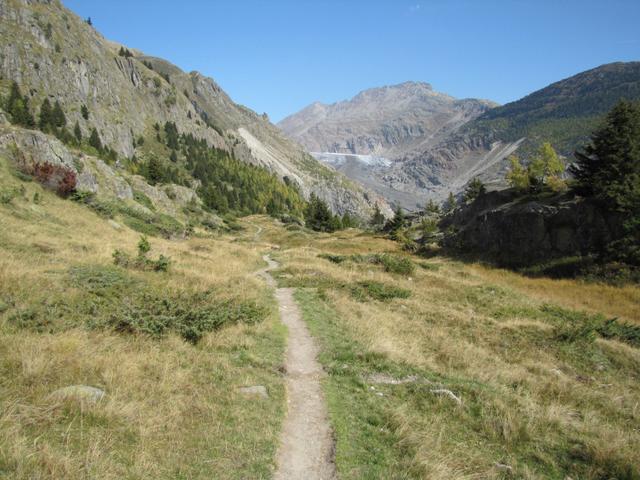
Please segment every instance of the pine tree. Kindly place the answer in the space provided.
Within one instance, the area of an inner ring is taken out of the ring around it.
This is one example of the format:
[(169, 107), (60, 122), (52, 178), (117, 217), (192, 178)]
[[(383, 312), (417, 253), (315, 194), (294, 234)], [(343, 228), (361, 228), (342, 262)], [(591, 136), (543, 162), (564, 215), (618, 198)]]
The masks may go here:
[(89, 119), (89, 111), (86, 105), (83, 104), (81, 108), (81, 114), (84, 119), (87, 120)]
[(388, 232), (392, 235), (398, 231), (404, 226), (405, 222), (405, 215), (401, 207), (399, 205), (394, 212), (394, 217), (388, 221), (385, 225), (384, 230)]
[(81, 144), (82, 142), (82, 132), (79, 125), (78, 121), (76, 121), (74, 127), (74, 136), (78, 144)]
[(41, 106), (40, 111), (38, 127), (41, 131), (45, 132), (49, 131), (49, 128), (53, 125), (52, 118), (52, 110), (50, 102), (48, 98), (45, 98)]
[(457, 205), (457, 201), (455, 197), (452, 192), (449, 192), (449, 194), (444, 206), (445, 213), (449, 214), (449, 213), (453, 212)]
[(380, 209), (377, 203), (376, 203), (373, 214), (370, 221), (370, 225), (374, 227), (374, 228), (378, 228), (382, 226), (385, 222), (385, 218)]
[(463, 197), (466, 203), (472, 203), (477, 198), (486, 193), (486, 188), (484, 184), (481, 180), (476, 177), (470, 182), (465, 190)]
[(11, 119), (13, 123), (29, 128), (35, 127), (35, 122), (33, 116), (30, 112), (28, 98), (23, 96), (20, 91), (18, 84), (14, 81), (11, 86), (10, 94), (6, 104), (6, 110), (11, 115)]
[(97, 131), (94, 127), (92, 130), (88, 141), (89, 145), (96, 149), (99, 153), (103, 151), (103, 146), (101, 140)]
[(66, 117), (58, 100), (56, 100), (55, 104), (51, 113), (51, 117), (53, 125), (57, 128), (63, 128), (66, 124)]
[(439, 205), (432, 199), (429, 199), (429, 200), (426, 205), (425, 208), (426, 213), (433, 215), (440, 215), (441, 213), (441, 209)]
[(595, 131), (589, 144), (581, 151), (576, 152), (577, 162), (570, 169), (576, 181), (575, 189), (580, 193), (598, 198), (614, 210), (628, 212), (635, 211), (640, 218), (640, 167), (640, 104), (621, 100), (611, 111), (600, 128)]
[(147, 166), (147, 173), (146, 177), (149, 179), (152, 184), (161, 183), (164, 179), (164, 172), (161, 164), (157, 157), (154, 155), (150, 157)]

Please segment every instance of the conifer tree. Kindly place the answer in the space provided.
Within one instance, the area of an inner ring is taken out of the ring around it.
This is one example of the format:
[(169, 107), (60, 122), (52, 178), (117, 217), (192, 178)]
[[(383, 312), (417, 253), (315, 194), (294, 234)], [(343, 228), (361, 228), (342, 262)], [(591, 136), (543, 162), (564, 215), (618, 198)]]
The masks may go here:
[(89, 119), (89, 111), (86, 105), (83, 104), (81, 108), (81, 114), (84, 119), (87, 120)]
[(457, 205), (457, 201), (455, 197), (452, 192), (449, 192), (449, 194), (444, 206), (445, 213), (450, 214), (448, 213), (454, 212), (453, 211)]
[(74, 136), (78, 144), (81, 144), (82, 142), (82, 132), (79, 125), (78, 121), (76, 121), (74, 127)]
[(58, 100), (56, 100), (55, 104), (51, 113), (51, 117), (53, 125), (57, 128), (63, 128), (66, 124), (66, 117)]
[(52, 110), (50, 102), (48, 98), (44, 98), (40, 111), (38, 127), (41, 131), (46, 132), (48, 131), (52, 124)]
[(385, 221), (385, 218), (380, 209), (377, 203), (376, 203), (373, 214), (370, 221), (370, 225), (376, 228), (382, 227)]
[(92, 130), (88, 141), (89, 145), (96, 149), (98, 152), (102, 152), (103, 148), (103, 146), (101, 140), (97, 131), (94, 127)]
[(465, 190), (464, 195), (464, 201), (467, 203), (472, 203), (477, 198), (482, 195), (486, 193), (486, 188), (484, 184), (481, 180), (476, 177), (470, 182)]

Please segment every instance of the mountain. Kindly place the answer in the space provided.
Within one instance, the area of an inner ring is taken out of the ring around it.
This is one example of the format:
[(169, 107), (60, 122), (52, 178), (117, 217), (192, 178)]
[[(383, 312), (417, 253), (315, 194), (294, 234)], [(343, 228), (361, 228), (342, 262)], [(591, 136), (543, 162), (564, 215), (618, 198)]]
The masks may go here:
[[(350, 131), (349, 118), (354, 122), (353, 131), (360, 131), (361, 121), (340, 112), (352, 102), (342, 102), (329, 107), (312, 106), (278, 124), (288, 135), (300, 141), (311, 150), (320, 147), (346, 154), (341, 156), (321, 154), (316, 156), (351, 177), (374, 189), (391, 201), (410, 209), (421, 207), (428, 198), (443, 200), (449, 192), (459, 193), (471, 179), (477, 176), (494, 188), (502, 187), (508, 156), (515, 152), (526, 158), (544, 141), (550, 141), (560, 154), (570, 158), (574, 150), (584, 144), (601, 118), (621, 98), (640, 99), (640, 61), (604, 65), (550, 85), (515, 102), (491, 108), (488, 102), (468, 100), (454, 101), (474, 105), (469, 114), (455, 116), (455, 121), (448, 123), (441, 110), (416, 109), (416, 101), (398, 102), (394, 117), (420, 118), (421, 125), (432, 125), (423, 135), (409, 136), (412, 140), (396, 142), (401, 145), (366, 152), (356, 149), (348, 151), (326, 142), (307, 140), (320, 132), (331, 131), (332, 125), (340, 125), (335, 131)], [(385, 110), (385, 103), (375, 99), (385, 98), (385, 94), (367, 95), (363, 92), (358, 105), (366, 98), (373, 99), (368, 111)], [(370, 162), (351, 153), (386, 153), (388, 162)], [(400, 86), (372, 90), (411, 89), (428, 92), (427, 84), (404, 84)], [(379, 120), (381, 114), (374, 113), (370, 120), (382, 129), (385, 123)], [(446, 96), (432, 94), (438, 100)], [(334, 124), (333, 115), (339, 119)]]
[(288, 136), (299, 142), (312, 152), (372, 155), (392, 160), (401, 158), (408, 152), (428, 148), (454, 131), (461, 125), (478, 116), (496, 104), (488, 101), (472, 99), (458, 100), (448, 95), (434, 91), (430, 84), (417, 82), (407, 82), (402, 84), (371, 89), (361, 92), (350, 100), (328, 105), (316, 102), (298, 113), (284, 119), (277, 124)]
[(153, 156), (169, 157), (168, 151), (157, 146), (160, 128), (168, 123), (174, 126), (178, 133), (204, 140), (209, 146), (226, 152), (235, 159), (264, 168), (278, 177), (296, 185), (306, 197), (313, 192), (328, 202), (335, 212), (367, 216), (376, 202), (384, 206), (384, 201), (314, 159), (295, 143), (287, 139), (266, 117), (236, 103), (212, 80), (197, 72), (186, 73), (167, 61), (149, 56), (105, 39), (90, 25), (65, 8), (58, 0), (0, 0), (0, 74), (2, 91), (7, 92), (12, 81), (17, 82), (35, 113), (46, 97), (62, 104), (69, 128), (77, 122), (85, 139), (95, 127), (103, 146), (118, 157), (118, 167), (132, 159), (143, 163)]

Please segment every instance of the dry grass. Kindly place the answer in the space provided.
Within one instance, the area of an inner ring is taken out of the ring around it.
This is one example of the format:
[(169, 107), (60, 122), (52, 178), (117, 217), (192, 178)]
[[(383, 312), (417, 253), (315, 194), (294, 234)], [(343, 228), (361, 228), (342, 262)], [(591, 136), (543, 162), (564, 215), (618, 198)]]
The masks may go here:
[[(255, 325), (232, 325), (208, 334), (195, 346), (170, 333), (161, 339), (87, 328), (80, 314), (71, 313), (68, 325), (63, 317), (42, 331), (17, 327), (11, 316), (34, 307), (55, 313), (60, 298), (74, 313), (76, 302), (83, 301), (83, 293), (68, 283), (70, 266), (111, 266), (113, 249), (118, 248), (134, 252), (140, 235), (124, 227), (117, 229), (85, 208), (43, 191), (37, 184), (25, 183), (26, 192), (0, 207), (0, 421), (0, 478), (95, 478), (270, 478), (284, 403), (283, 382), (279, 371), (284, 347), (284, 331), (277, 318), (270, 292), (251, 274), (262, 264), (259, 251), (251, 245), (235, 243), (228, 238), (194, 238), (180, 242), (151, 238), (153, 257), (161, 253), (172, 258), (170, 273), (134, 272), (127, 273), (161, 295), (183, 290), (196, 291), (213, 290), (218, 298), (250, 298), (270, 311), (267, 319)], [(106, 390), (106, 398), (96, 405), (54, 400), (49, 395), (58, 388), (77, 384), (92, 385)], [(238, 393), (237, 386), (264, 384), (270, 393), (270, 399), (246, 399)], [(21, 185), (5, 172), (0, 172), (0, 189)], [(40, 205), (31, 201), (36, 190), (44, 199)]]
[[(299, 298), (307, 304), (307, 317), (329, 354), (324, 360), (329, 370), (341, 364), (327, 386), (332, 405), (332, 419), (338, 432), (339, 469), (350, 478), (426, 478), (433, 479), (502, 478), (638, 478), (640, 431), (639, 387), (640, 357), (637, 348), (619, 341), (599, 339), (560, 340), (557, 333), (588, 318), (572, 310), (582, 310), (637, 322), (640, 305), (640, 289), (630, 286), (621, 288), (576, 282), (526, 278), (514, 273), (442, 258), (413, 260), (427, 265), (408, 277), (390, 274), (373, 265), (345, 262), (339, 265), (318, 257), (319, 253), (344, 254), (368, 252), (398, 251), (396, 245), (385, 240), (359, 236), (354, 232), (341, 232), (340, 238), (329, 236), (315, 238), (301, 234), (292, 240), (292, 235), (264, 224), (266, 239), (280, 246), (279, 259), (284, 263), (279, 280), (291, 285), (318, 288), (320, 295), (304, 294)], [(417, 374), (462, 396), (463, 408), (414, 386), (376, 386), (380, 400), (371, 400), (370, 387), (354, 378), (355, 388), (345, 380), (346, 372), (392, 369), (399, 375)], [(411, 290), (411, 297), (390, 302), (358, 301), (342, 285), (370, 279)], [(371, 449), (395, 448), (398, 458), (410, 456), (409, 467), (391, 462), (381, 470), (362, 472), (353, 469), (353, 456), (361, 454), (353, 445), (359, 442)], [(372, 440), (368, 416), (359, 423), (342, 410), (349, 404), (351, 411), (379, 409), (396, 438), (389, 448), (383, 439)], [(361, 364), (370, 354), (383, 361)], [(359, 438), (353, 431), (359, 428), (370, 433)]]

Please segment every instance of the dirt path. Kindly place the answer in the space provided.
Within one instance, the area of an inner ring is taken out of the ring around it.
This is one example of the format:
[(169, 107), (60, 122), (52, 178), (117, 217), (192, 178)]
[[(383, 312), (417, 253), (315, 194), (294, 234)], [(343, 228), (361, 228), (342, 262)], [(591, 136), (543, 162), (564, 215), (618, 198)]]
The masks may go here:
[[(280, 480), (332, 480), (336, 478), (333, 457), (333, 441), (320, 381), (324, 371), (316, 359), (318, 349), (301, 317), (299, 309), (293, 297), (294, 290), (290, 288), (276, 288), (276, 294), (281, 320), (288, 327), (288, 343), (285, 364), (287, 375), (287, 416), (284, 423), (277, 459), (277, 469), (273, 479)], [(265, 255), (264, 259), (269, 266), (257, 273), (271, 286), (277, 286), (268, 271), (277, 267), (277, 263)]]

